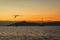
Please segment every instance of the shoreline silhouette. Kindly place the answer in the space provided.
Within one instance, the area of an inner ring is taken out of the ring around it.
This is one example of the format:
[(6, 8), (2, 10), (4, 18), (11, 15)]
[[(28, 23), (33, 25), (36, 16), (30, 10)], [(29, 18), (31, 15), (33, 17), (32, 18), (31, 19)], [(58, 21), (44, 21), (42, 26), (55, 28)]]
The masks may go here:
[(48, 22), (43, 22), (35, 23), (37, 22), (32, 22), (20, 21), (22, 22), (17, 22), (13, 24), (7, 25), (10, 26), (60, 26), (60, 21)]
[(42, 22), (33, 22), (21, 21), (18, 22), (14, 21), (0, 21), (0, 26), (60, 26), (60, 21), (54, 21)]

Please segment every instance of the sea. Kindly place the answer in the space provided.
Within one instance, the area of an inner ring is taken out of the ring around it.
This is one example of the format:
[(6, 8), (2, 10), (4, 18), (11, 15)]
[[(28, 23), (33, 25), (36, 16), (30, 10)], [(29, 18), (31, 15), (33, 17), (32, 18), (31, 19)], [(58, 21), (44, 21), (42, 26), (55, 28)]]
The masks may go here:
[(60, 26), (0, 26), (0, 40), (60, 40)]

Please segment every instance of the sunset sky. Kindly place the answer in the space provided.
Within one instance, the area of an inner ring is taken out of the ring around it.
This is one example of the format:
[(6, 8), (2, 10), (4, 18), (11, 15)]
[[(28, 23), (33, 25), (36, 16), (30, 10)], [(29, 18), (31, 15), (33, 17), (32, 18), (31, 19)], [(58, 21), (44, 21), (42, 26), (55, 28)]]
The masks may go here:
[[(24, 21), (22, 20), (29, 21), (41, 21), (43, 17), (44, 22), (45, 21), (60, 21), (60, 0), (0, 0), (0, 20), (5, 21)], [(23, 16), (18, 16), (15, 20), (13, 16), (13, 15), (21, 15)]]

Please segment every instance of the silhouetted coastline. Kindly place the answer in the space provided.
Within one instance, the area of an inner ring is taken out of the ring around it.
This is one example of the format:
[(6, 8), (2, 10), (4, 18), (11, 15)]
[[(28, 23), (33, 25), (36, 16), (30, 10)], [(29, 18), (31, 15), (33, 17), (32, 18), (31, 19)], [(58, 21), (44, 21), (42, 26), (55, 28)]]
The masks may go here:
[(29, 22), (23, 21), (21, 22), (17, 22), (13, 24), (7, 25), (10, 26), (60, 26), (60, 21), (56, 21), (50, 22), (42, 22), (38, 23), (34, 22)]
[(23, 22), (17, 22), (13, 24), (7, 25), (10, 26), (40, 26), (40, 24), (39, 23), (31, 22), (21, 21)]

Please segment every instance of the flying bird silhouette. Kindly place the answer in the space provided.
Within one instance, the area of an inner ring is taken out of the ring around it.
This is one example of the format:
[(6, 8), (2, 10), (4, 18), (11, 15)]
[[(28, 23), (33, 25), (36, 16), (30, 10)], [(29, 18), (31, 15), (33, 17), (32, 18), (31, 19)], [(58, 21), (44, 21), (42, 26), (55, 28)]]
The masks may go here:
[(20, 15), (13, 15), (15, 19), (16, 18), (19, 16), (22, 16)]

